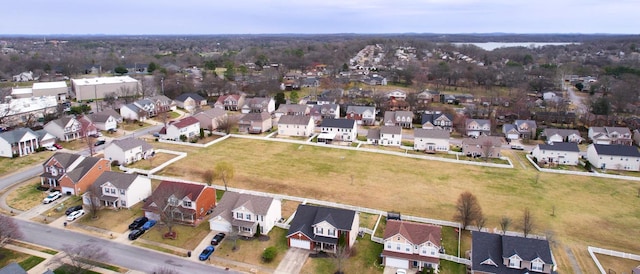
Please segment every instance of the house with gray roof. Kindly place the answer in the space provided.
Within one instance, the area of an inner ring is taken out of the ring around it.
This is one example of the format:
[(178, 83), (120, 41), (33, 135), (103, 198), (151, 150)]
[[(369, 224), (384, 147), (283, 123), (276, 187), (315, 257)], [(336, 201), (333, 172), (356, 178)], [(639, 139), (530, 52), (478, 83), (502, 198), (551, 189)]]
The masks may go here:
[(545, 164), (549, 164), (570, 165), (578, 165), (580, 156), (580, 151), (578, 147), (577, 143), (569, 142), (551, 142), (546, 144), (539, 144), (532, 150), (531, 154), (537, 161), (539, 165)]
[(400, 126), (403, 128), (413, 128), (413, 123), (414, 113), (410, 111), (386, 111), (384, 115), (384, 126)]
[(551, 252), (550, 246), (547, 240), (538, 239), (487, 233), (478, 231), (472, 231), (471, 262), (472, 260), (471, 273), (502, 273), (506, 274), (535, 273), (555, 273), (556, 263)]
[(443, 152), (448, 152), (450, 149), (450, 133), (448, 130), (440, 129), (434, 129), (416, 128), (414, 131), (414, 149), (420, 151), (424, 151), (428, 153)]
[(130, 137), (125, 139), (117, 139), (106, 145), (104, 149), (104, 158), (122, 165), (128, 165), (140, 160), (147, 159), (154, 156), (155, 153), (153, 147), (145, 141), (137, 138)]
[(277, 128), (278, 126), (278, 135), (285, 136), (291, 136), (308, 137), (314, 134), (315, 128), (315, 123), (311, 116), (293, 115), (285, 115), (279, 118)]
[(256, 113), (265, 112), (270, 114), (275, 111), (275, 99), (268, 97), (255, 97), (253, 98), (245, 98), (244, 104), (241, 108), (241, 113), (245, 114), (250, 113)]
[(0, 134), (0, 157), (13, 158), (15, 154), (15, 156), (20, 157), (28, 155), (34, 153), (41, 145), (39, 141), (38, 135), (32, 130), (28, 128), (17, 128), (10, 131), (5, 131)]
[(276, 118), (279, 118), (284, 115), (296, 115), (300, 116), (309, 115), (310, 111), (310, 107), (306, 105), (302, 104), (280, 104), (278, 108), (274, 113)]
[(126, 104), (121, 106), (120, 111), (120, 115), (123, 119), (137, 121), (143, 121), (150, 117), (148, 117), (148, 113), (146, 111), (135, 104), (133, 103), (129, 103), (131, 104)]
[(38, 142), (39, 140), (40, 147), (53, 147), (56, 141), (56, 137), (49, 133), (45, 130), (43, 129), (39, 129), (41, 130), (36, 130), (35, 132), (38, 137)]
[(117, 129), (118, 120), (122, 121), (122, 117), (113, 110), (109, 109), (101, 112), (91, 114), (87, 114), (85, 117), (94, 124), (97, 129), (104, 131), (108, 131)]
[(501, 147), (504, 139), (502, 137), (481, 135), (481, 136), (474, 138), (464, 138), (462, 141), (462, 153), (469, 157), (478, 157), (499, 158), (501, 157)]
[(343, 119), (323, 119), (320, 125), (320, 129), (321, 133), (319, 134), (317, 139), (319, 143), (330, 143), (334, 141), (351, 142), (355, 141), (357, 137), (357, 126), (355, 120)]
[(219, 201), (211, 214), (209, 221), (211, 230), (215, 231), (228, 233), (234, 231), (243, 236), (252, 237), (258, 232), (263, 235), (267, 235), (278, 221), (282, 218), (281, 213), (281, 201), (270, 197), (227, 191)]
[(73, 117), (63, 117), (46, 123), (43, 127), (46, 131), (53, 135), (57, 138), (62, 141), (69, 141), (77, 139), (81, 137), (81, 132), (82, 126), (79, 120), (78, 120)]
[(637, 147), (618, 144), (607, 145), (601, 144), (590, 144), (587, 148), (587, 159), (594, 168), (615, 170), (640, 171), (640, 153)]
[(297, 208), (289, 229), (287, 233), (288, 245), (290, 247), (319, 252), (321, 251), (335, 254), (339, 237), (344, 237), (346, 245), (350, 248), (354, 245), (358, 234), (359, 224), (359, 213), (352, 210), (325, 207), (306, 204), (300, 204)]
[(228, 116), (225, 110), (218, 108), (213, 108), (198, 112), (192, 116), (200, 122), (200, 127), (208, 130), (213, 131), (217, 129), (220, 121), (224, 119)]
[(588, 137), (596, 144), (602, 144), (606, 145), (613, 144), (618, 144), (630, 146), (633, 144), (632, 134), (629, 128), (625, 127), (590, 127), (588, 133)]
[(365, 125), (369, 126), (374, 125), (375, 121), (376, 114), (377, 112), (375, 107), (371, 106), (348, 106), (346, 112), (346, 119), (356, 120), (358, 125)]
[(546, 128), (541, 132), (541, 137), (546, 140), (547, 143), (554, 142), (569, 142), (580, 143), (585, 139), (581, 137), (579, 130), (569, 129)]
[[(150, 196), (152, 192), (151, 182), (149, 178), (141, 175), (110, 171), (105, 171), (97, 178), (93, 184), (94, 188), (99, 190), (100, 194), (96, 197), (99, 201), (102, 207), (115, 209), (124, 208), (128, 209)], [(91, 200), (91, 196), (86, 194), (82, 196), (84, 205), (89, 205)]]
[(185, 110), (188, 112), (192, 113), (203, 106), (207, 106), (207, 100), (198, 94), (196, 93), (184, 93), (177, 96), (174, 100), (176, 106)]
[(103, 172), (111, 170), (110, 161), (102, 158), (94, 157), (88, 157), (70, 153), (62, 152), (57, 152), (43, 163), (43, 172), (40, 176), (41, 180), (41, 186), (60, 191), (69, 195), (78, 195), (84, 193)]
[(477, 137), (481, 135), (487, 135), (487, 136), (491, 134), (491, 122), (487, 119), (469, 119), (469, 118), (465, 120), (465, 134), (466, 136), (470, 136)]
[(503, 133), (507, 139), (513, 140), (522, 139), (531, 139), (535, 138), (536, 131), (537, 127), (536, 122), (532, 120), (515, 120), (514, 124), (503, 124)]
[(402, 128), (399, 126), (383, 126), (378, 129), (369, 129), (367, 133), (367, 143), (369, 144), (385, 146), (400, 146), (402, 139)]
[(326, 104), (315, 104), (311, 105), (311, 107), (309, 115), (312, 116), (317, 123), (322, 121), (324, 119), (338, 119), (340, 116), (340, 105), (333, 103), (328, 103)]
[(452, 132), (453, 128), (453, 122), (454, 118), (451, 114), (445, 113), (438, 111), (434, 111), (430, 112), (428, 111), (421, 114), (421, 122), (422, 128), (429, 129), (443, 129)]
[(238, 121), (238, 131), (242, 133), (247, 133), (258, 134), (269, 131), (273, 126), (273, 122), (270, 114), (266, 112), (251, 112), (253, 113), (248, 113), (242, 116)]

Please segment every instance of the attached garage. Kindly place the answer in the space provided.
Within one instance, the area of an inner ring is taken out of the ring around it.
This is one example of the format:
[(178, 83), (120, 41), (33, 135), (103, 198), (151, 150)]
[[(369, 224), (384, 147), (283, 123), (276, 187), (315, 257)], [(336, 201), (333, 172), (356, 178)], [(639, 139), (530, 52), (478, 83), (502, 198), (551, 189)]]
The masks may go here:
[(397, 268), (408, 269), (409, 267), (409, 261), (406, 259), (400, 259), (396, 258), (386, 257), (385, 260), (385, 266), (395, 267)]
[(220, 216), (216, 216), (218, 217), (213, 218), (209, 221), (210, 223), (210, 230), (215, 231), (224, 232), (229, 233), (232, 229), (232, 225), (223, 218)]
[(289, 241), (290, 247), (294, 247), (309, 250), (311, 250), (311, 242), (306, 240), (295, 239), (293, 238), (289, 238)]

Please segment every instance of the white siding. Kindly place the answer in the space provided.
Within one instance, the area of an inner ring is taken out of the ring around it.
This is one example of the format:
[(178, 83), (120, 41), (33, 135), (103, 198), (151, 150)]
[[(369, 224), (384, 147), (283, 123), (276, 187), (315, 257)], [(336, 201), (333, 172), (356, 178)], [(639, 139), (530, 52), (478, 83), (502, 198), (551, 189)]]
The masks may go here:
[(145, 176), (138, 175), (134, 181), (125, 192), (126, 208), (129, 208), (134, 205), (140, 202), (150, 196), (152, 192), (151, 183), (149, 178)]

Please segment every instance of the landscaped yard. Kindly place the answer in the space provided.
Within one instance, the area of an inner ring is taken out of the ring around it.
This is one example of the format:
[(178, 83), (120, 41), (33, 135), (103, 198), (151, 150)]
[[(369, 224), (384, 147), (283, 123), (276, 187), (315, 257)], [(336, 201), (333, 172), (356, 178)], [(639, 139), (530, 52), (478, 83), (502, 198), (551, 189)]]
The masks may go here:
[[(380, 154), (284, 143), (232, 138), (204, 149), (195, 149), (172, 145), (170, 149), (189, 152), (189, 156), (163, 170), (160, 174), (199, 181), (201, 172), (212, 167), (216, 161), (228, 161), (234, 164), (235, 175), (228, 186), (305, 197), (385, 210), (398, 210), (404, 215), (413, 215), (447, 220), (451, 220), (454, 214), (456, 199), (461, 192), (470, 191), (477, 197), (487, 218), (486, 227), (498, 227), (502, 215), (514, 220), (510, 230), (521, 230), (520, 220), (525, 207), (531, 209), (536, 225), (535, 234), (553, 233), (555, 242), (559, 243), (553, 252), (560, 252), (564, 245), (575, 245), (577, 250), (586, 250), (586, 246), (590, 245), (630, 252), (640, 250), (640, 242), (633, 240), (640, 237), (640, 221), (637, 208), (633, 206), (640, 182), (597, 178), (585, 176), (539, 173), (529, 166), (524, 168), (518, 164), (513, 169), (493, 168), (406, 158)], [(583, 272), (592, 273), (598, 271), (588, 257), (579, 262)], [(570, 264), (559, 265), (559, 271), (567, 273), (573, 272)], [(555, 207), (555, 216), (550, 214)]]
[(128, 226), (135, 218), (143, 216), (142, 208), (142, 201), (129, 209), (111, 210), (113, 209), (103, 209), (98, 212), (98, 219), (93, 219), (89, 211), (85, 216), (76, 221), (86, 225), (120, 233), (124, 233), (128, 231)]
[[(212, 256), (223, 258), (266, 267), (275, 269), (284, 256), (288, 248), (286, 236), (286, 230), (276, 227), (274, 227), (268, 235), (269, 239), (268, 241), (262, 241), (258, 239), (245, 240), (240, 238), (236, 241), (236, 250), (232, 251), (233, 245), (233, 241), (229, 235), (217, 246)], [(276, 258), (271, 263), (264, 263), (261, 258), (263, 252), (267, 247), (275, 246), (278, 251)]]
[[(382, 252), (383, 248), (382, 244), (374, 243), (366, 237), (364, 238), (358, 238), (352, 250), (352, 255), (345, 263), (343, 269), (344, 273), (383, 273), (384, 266), (380, 266), (380, 253)], [(337, 270), (336, 259), (330, 255), (325, 258), (308, 258), (300, 274), (327, 273), (333, 273)]]
[(16, 262), (26, 270), (30, 269), (44, 260), (43, 258), (23, 253), (9, 249), (4, 248), (0, 248), (0, 268), (5, 266), (12, 262)]
[(51, 157), (55, 153), (52, 151), (42, 151), (22, 157), (14, 158), (10, 158), (0, 157), (0, 176), (13, 172), (19, 171), (20, 169), (43, 163), (47, 159)]
[(143, 234), (141, 238), (155, 242), (161, 243), (182, 248), (189, 250), (193, 250), (205, 237), (210, 232), (209, 221), (203, 221), (196, 227), (184, 225), (176, 225), (173, 227), (173, 231), (177, 232), (177, 239), (164, 239), (162, 235), (168, 232), (168, 228), (160, 222), (147, 232)]

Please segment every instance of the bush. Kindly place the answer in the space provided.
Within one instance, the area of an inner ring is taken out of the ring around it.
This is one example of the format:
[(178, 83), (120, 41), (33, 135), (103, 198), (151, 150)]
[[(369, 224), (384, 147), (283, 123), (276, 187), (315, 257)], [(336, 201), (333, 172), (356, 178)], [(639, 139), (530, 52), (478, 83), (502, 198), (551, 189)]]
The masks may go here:
[(114, 160), (111, 162), (111, 166), (113, 167), (121, 165), (120, 164), (118, 160)]
[(277, 255), (277, 251), (276, 247), (272, 246), (265, 249), (262, 255), (262, 260), (267, 263), (268, 263), (274, 260)]

